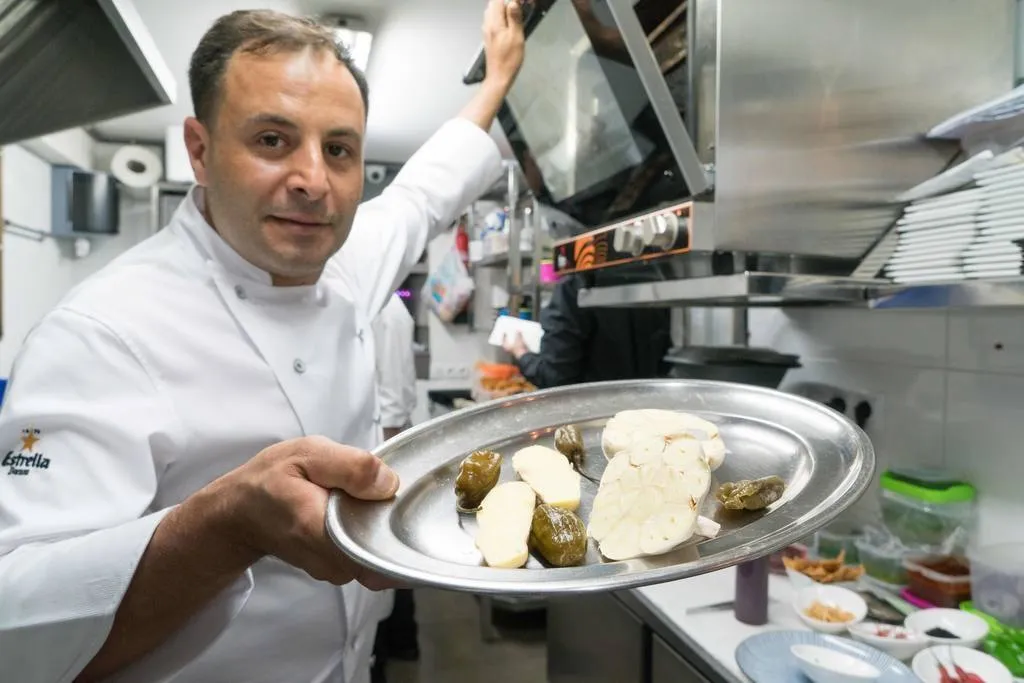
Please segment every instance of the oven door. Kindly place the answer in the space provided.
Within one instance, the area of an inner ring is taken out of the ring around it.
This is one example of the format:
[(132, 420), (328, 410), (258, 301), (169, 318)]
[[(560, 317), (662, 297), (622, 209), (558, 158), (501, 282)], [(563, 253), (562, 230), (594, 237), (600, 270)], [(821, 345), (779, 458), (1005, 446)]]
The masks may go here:
[[(705, 192), (710, 186), (686, 128), (684, 116), (690, 98), (686, 65), (688, 20), (685, 0), (538, 0), (528, 5), (526, 18), (527, 46), (523, 67), (499, 113), (499, 120), (533, 193), (544, 203), (557, 208), (590, 228), (645, 212)], [(471, 83), (484, 77), (482, 61), (474, 65), (465, 80)]]

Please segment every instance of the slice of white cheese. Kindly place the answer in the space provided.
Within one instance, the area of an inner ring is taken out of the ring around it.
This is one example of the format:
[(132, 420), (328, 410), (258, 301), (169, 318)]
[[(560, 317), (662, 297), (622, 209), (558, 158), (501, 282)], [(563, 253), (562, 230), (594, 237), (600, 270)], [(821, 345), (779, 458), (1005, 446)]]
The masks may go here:
[(695, 415), (675, 411), (652, 409), (625, 410), (612, 417), (607, 423), (602, 435), (602, 446), (605, 456), (610, 460), (625, 449), (641, 449), (653, 439), (666, 439), (672, 441), (694, 440), (699, 443), (712, 471), (718, 468), (724, 460), (726, 452), (724, 442), (716, 425)]
[(499, 484), (486, 495), (476, 515), (478, 527), (476, 542), (488, 566), (500, 568), (518, 568), (526, 564), (529, 555), (528, 540), (537, 496), (531, 487), (524, 482), (515, 481)]
[(581, 488), (581, 478), (567, 458), (558, 451), (543, 446), (533, 445), (516, 452), (512, 459), (513, 468), (522, 480), (531, 486), (543, 503), (573, 511), (577, 510), (580, 504)]
[(703, 535), (713, 530), (714, 523), (699, 516), (699, 511), (710, 489), (711, 473), (699, 442), (694, 440), (667, 441), (663, 438), (637, 438), (632, 447), (623, 448), (610, 461), (599, 485), (588, 527), (588, 533), (597, 543), (602, 555), (611, 560), (621, 560), (668, 552), (699, 533)]

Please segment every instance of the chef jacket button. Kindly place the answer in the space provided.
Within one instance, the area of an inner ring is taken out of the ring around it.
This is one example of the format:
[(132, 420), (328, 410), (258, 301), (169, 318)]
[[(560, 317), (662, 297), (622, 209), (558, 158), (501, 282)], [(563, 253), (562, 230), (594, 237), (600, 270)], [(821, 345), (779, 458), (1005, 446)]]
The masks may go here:
[(362, 330), (361, 328), (357, 330), (357, 337), (361, 343), (364, 339), (364, 335), (363, 328)]
[(244, 288), (240, 285), (236, 285), (234, 289), (236, 296), (240, 299), (244, 300), (247, 298), (247, 294)]
[(295, 359), (293, 362), (293, 368), (295, 372), (301, 374), (305, 372), (306, 367), (304, 363), (301, 359)]
[(381, 421), (381, 417), (380, 416), (376, 416), (373, 421), (375, 425), (380, 425)]

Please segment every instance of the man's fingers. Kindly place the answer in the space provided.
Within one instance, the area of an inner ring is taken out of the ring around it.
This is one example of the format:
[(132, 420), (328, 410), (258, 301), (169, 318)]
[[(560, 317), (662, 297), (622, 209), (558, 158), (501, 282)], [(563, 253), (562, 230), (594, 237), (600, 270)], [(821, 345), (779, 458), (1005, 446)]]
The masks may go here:
[(384, 500), (393, 496), (399, 487), (399, 477), (378, 458), (365, 451), (325, 440), (308, 451), (300, 462), (311, 482), (325, 489), (339, 488), (353, 496), (365, 500)]
[(505, 8), (507, 24), (511, 26), (519, 26), (522, 24), (523, 16), (523, 12), (521, 2), (518, 0), (510, 0)]
[(490, 0), (485, 12), (483, 29), (485, 34), (492, 34), (502, 29), (507, 26), (505, 0)]

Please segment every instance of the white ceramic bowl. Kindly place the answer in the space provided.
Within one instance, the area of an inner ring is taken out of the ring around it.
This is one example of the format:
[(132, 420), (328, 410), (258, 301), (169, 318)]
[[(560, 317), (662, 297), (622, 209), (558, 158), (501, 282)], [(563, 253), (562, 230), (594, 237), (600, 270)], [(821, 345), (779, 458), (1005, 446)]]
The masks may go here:
[(849, 631), (854, 639), (880, 650), (899, 660), (906, 661), (931, 644), (928, 638), (919, 633), (903, 627), (871, 622), (861, 622), (850, 627)]
[[(793, 606), (799, 617), (808, 627), (819, 632), (835, 634), (844, 632), (851, 626), (864, 620), (868, 610), (866, 602), (856, 593), (848, 589), (826, 585), (814, 585), (798, 591), (794, 599)], [(810, 618), (805, 612), (816, 601), (828, 606), (836, 607), (852, 614), (854, 618), (847, 622), (827, 622)]]
[(881, 671), (874, 666), (860, 659), (832, 649), (813, 645), (800, 644), (791, 646), (791, 652), (803, 673), (816, 683), (863, 683), (876, 680), (881, 676)]
[(1012, 675), (1002, 663), (987, 654), (980, 651), (960, 646), (933, 646), (921, 651), (912, 659), (912, 670), (923, 683), (941, 683), (941, 678), (938, 662), (942, 663), (953, 678), (959, 680), (955, 670), (951, 664), (955, 663), (969, 673), (977, 674), (986, 683), (1013, 683)]
[[(908, 629), (924, 634), (933, 645), (958, 645), (970, 648), (977, 648), (989, 633), (989, 627), (986, 621), (975, 615), (956, 609), (935, 608), (923, 610), (910, 614), (905, 620), (904, 624)], [(940, 628), (956, 635), (956, 638), (942, 638), (929, 635), (928, 631), (936, 628)]]

